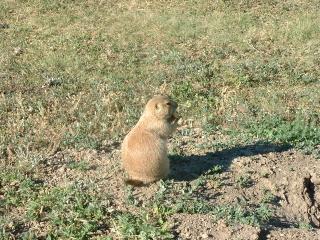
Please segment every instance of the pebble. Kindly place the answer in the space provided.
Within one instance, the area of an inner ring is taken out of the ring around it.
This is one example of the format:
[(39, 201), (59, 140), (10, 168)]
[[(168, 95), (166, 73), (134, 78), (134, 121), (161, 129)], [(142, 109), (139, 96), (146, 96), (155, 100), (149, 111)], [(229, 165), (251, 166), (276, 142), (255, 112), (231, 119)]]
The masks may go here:
[(209, 237), (207, 233), (205, 233), (201, 235), (202, 239), (208, 239), (208, 237)]
[(19, 47), (15, 47), (17, 48), (14, 48), (14, 53), (16, 56), (22, 54), (23, 50)]

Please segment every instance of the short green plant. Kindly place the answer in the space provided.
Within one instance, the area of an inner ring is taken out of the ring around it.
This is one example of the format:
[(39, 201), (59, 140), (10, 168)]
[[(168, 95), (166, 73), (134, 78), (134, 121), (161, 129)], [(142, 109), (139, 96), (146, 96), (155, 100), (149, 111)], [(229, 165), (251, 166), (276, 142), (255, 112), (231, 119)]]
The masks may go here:
[(72, 238), (83, 239), (89, 236), (88, 234), (93, 231), (97, 230), (104, 221), (106, 214), (106, 210), (108, 206), (103, 205), (99, 199), (95, 197), (94, 192), (88, 192), (84, 186), (76, 184), (66, 188), (54, 188), (47, 192), (41, 193), (32, 201), (28, 202), (27, 207), (27, 216), (30, 220), (39, 221), (43, 221), (45, 218), (52, 228), (48, 234), (48, 237), (53, 238)]
[(190, 193), (194, 193), (192, 192), (199, 190), (199, 188), (204, 187), (206, 183), (207, 177), (206, 175), (203, 175), (199, 176), (196, 180), (195, 179), (192, 183), (190, 187)]
[(173, 236), (168, 228), (165, 224), (161, 225), (147, 213), (144, 212), (138, 215), (135, 215), (131, 213), (124, 213), (117, 216), (116, 223), (116, 228), (122, 237), (126, 239), (135, 238), (143, 240), (148, 239), (172, 239)]
[(240, 186), (238, 187), (246, 188), (252, 186), (253, 182), (253, 181), (249, 175), (241, 175), (243, 176), (239, 176), (236, 180), (236, 183)]
[(232, 224), (239, 223), (251, 225), (255, 226), (263, 224), (269, 221), (272, 216), (272, 212), (266, 205), (262, 204), (260, 204), (260, 205), (254, 208), (239, 206), (241, 205), (222, 206), (218, 206), (213, 209), (212, 213), (215, 219), (224, 219), (228, 222)]
[(131, 205), (138, 205), (138, 201), (135, 198), (133, 194), (133, 187), (131, 185), (127, 185), (126, 187), (125, 185), (125, 199), (126, 203), (130, 204)]
[(204, 187), (207, 181), (210, 180), (218, 182), (219, 186), (220, 184), (220, 180), (219, 182), (218, 174), (222, 172), (223, 167), (219, 165), (215, 165), (214, 167), (210, 169), (193, 181), (189, 189), (190, 189), (190, 193), (191, 193), (197, 190), (201, 187)]
[(223, 170), (223, 166), (219, 165), (215, 165), (213, 168), (208, 171), (208, 174), (218, 174), (222, 172)]
[(31, 199), (37, 196), (38, 191), (41, 189), (42, 183), (35, 180), (29, 177), (25, 176), (18, 172), (13, 171), (11, 172), (4, 171), (3, 174), (2, 183), (4, 187), (2, 188), (4, 199), (0, 201), (0, 207), (8, 208), (15, 207), (23, 205)]
[(271, 193), (273, 192), (269, 191), (271, 190), (265, 189), (263, 191), (263, 197), (261, 201), (263, 203), (274, 203), (276, 200), (277, 199), (275, 195)]
[(318, 126), (318, 121), (316, 117), (309, 119), (304, 119), (298, 116), (292, 121), (287, 121), (284, 119), (277, 116), (266, 116), (260, 121), (256, 123), (251, 123), (248, 126), (248, 130), (253, 134), (262, 139), (266, 139), (270, 141), (292, 144), (298, 147), (303, 148), (314, 147), (318, 145), (320, 141), (320, 129)]
[(304, 229), (309, 230), (313, 229), (312, 225), (311, 224), (307, 222), (302, 221), (298, 223), (298, 227), (301, 229)]
[(91, 166), (89, 165), (90, 164), (84, 161), (80, 161), (76, 162), (77, 161), (73, 161), (68, 163), (67, 164), (67, 168), (74, 169), (76, 169), (80, 171), (85, 171), (90, 170)]
[(198, 213), (203, 214), (208, 213), (213, 210), (211, 209), (213, 208), (212, 205), (211, 205), (205, 201), (204, 200), (191, 197), (184, 197), (176, 202), (174, 206), (175, 212), (180, 212), (193, 214)]
[(160, 180), (158, 184), (159, 188), (156, 194), (155, 199), (158, 201), (164, 200), (166, 196), (166, 194), (170, 192), (170, 191), (172, 187), (173, 183), (172, 179), (171, 181), (169, 180), (163, 181), (165, 180)]
[(174, 206), (176, 212), (181, 212), (193, 214), (212, 214), (215, 220), (222, 219), (231, 224), (238, 223), (246, 224), (251, 225), (260, 225), (265, 223), (269, 221), (273, 214), (271, 210), (263, 203), (255, 207), (251, 207), (248, 205), (243, 206), (238, 204), (222, 205), (214, 205), (200, 199), (183, 199), (178, 201)]

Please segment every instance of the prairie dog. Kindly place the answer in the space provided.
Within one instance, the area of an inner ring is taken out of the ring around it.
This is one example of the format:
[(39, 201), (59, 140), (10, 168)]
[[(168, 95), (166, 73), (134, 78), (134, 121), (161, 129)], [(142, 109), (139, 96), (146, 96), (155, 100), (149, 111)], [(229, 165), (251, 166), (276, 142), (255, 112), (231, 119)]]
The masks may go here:
[(179, 118), (176, 116), (177, 103), (166, 96), (158, 95), (160, 96), (155, 96), (147, 102), (143, 113), (138, 122), (125, 137), (121, 147), (121, 155), (123, 168), (125, 169), (129, 176), (129, 178), (126, 182), (133, 185), (141, 185), (153, 182), (168, 177), (170, 165), (167, 155), (167, 141), (169, 137), (177, 128)]

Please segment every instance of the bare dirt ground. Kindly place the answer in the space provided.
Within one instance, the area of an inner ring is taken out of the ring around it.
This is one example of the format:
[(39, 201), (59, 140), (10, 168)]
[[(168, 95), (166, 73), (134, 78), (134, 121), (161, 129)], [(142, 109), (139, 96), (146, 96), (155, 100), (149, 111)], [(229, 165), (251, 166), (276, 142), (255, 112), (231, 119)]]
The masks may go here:
[[(183, 155), (171, 155), (172, 171), (170, 178), (174, 185), (182, 185), (194, 182), (204, 173), (216, 165), (223, 166), (223, 170), (219, 175), (218, 179), (207, 179), (199, 194), (209, 203), (215, 205), (224, 205), (241, 204), (242, 202), (254, 206), (261, 202), (267, 202), (273, 213), (271, 219), (265, 224), (258, 226), (252, 226), (241, 223), (229, 224), (223, 219), (215, 220), (211, 214), (174, 213), (169, 220), (176, 239), (297, 239), (320, 239), (320, 162), (313, 156), (304, 154), (288, 147), (260, 143), (244, 146), (239, 146), (218, 151), (212, 152), (205, 148), (195, 147), (215, 139), (201, 138), (201, 131), (195, 131), (187, 136), (178, 136), (172, 139), (170, 146), (178, 146)], [(126, 202), (126, 188), (123, 182), (124, 174), (120, 166), (120, 144), (110, 142), (102, 149), (98, 151), (67, 151), (59, 152), (44, 161), (39, 169), (39, 177), (47, 184), (53, 186), (61, 186), (75, 182), (86, 180), (96, 185), (97, 191), (104, 193), (110, 198), (116, 211), (136, 211), (136, 207), (131, 209)], [(132, 193), (139, 205), (151, 200), (159, 189), (159, 184), (155, 183), (148, 186), (133, 189)], [(69, 168), (70, 161), (75, 162), (80, 161), (85, 162), (87, 167), (85, 171)], [(114, 231), (111, 227), (107, 232), (110, 236), (114, 236)], [(40, 226), (33, 226), (43, 232)]]

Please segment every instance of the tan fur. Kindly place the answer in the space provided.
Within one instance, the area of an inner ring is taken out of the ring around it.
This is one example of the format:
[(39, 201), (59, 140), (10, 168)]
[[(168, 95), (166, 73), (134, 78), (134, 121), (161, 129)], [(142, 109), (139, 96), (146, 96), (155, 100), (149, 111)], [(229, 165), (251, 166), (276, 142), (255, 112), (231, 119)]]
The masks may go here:
[(177, 103), (165, 96), (155, 96), (147, 103), (143, 113), (138, 122), (126, 136), (122, 144), (121, 151), (122, 163), (124, 168), (128, 174), (130, 179), (127, 183), (135, 183), (136, 186), (141, 180), (144, 184), (153, 182), (168, 177), (170, 165), (167, 155), (167, 141), (169, 137), (175, 130), (177, 126), (178, 119), (176, 116)]

